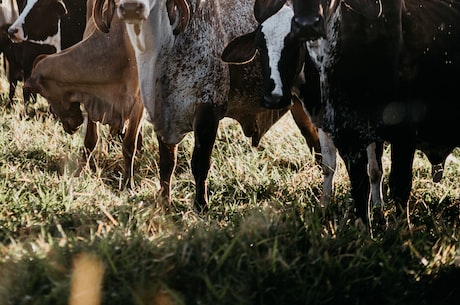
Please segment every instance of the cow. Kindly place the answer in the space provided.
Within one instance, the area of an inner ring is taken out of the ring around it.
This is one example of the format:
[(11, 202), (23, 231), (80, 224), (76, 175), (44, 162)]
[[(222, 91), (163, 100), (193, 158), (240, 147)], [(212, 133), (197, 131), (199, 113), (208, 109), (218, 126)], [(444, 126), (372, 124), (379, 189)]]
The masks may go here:
[(97, 0), (94, 6), (95, 22), (104, 33), (110, 30), (110, 21), (116, 9), (118, 15), (125, 23), (133, 46), (135, 50), (142, 96), (145, 107), (158, 139), (160, 156), (160, 198), (165, 199), (167, 206), (171, 201), (171, 179), (176, 163), (178, 145), (189, 131), (194, 133), (195, 141), (191, 165), (196, 187), (193, 206), (196, 211), (203, 213), (209, 209), (206, 180), (210, 167), (212, 149), (214, 144), (219, 122), (225, 116), (237, 120), (241, 125), (246, 136), (252, 138), (252, 145), (257, 146), (262, 136), (286, 111), (302, 108), (290, 105), (278, 110), (268, 110), (260, 106), (261, 92), (256, 89), (261, 87), (262, 79), (259, 66), (257, 62), (239, 66), (229, 66), (220, 60), (220, 55), (226, 43), (256, 25), (252, 12), (253, 3), (249, 0), (235, 2), (218, 0), (214, 1), (180, 0), (120, 1), (117, 7), (112, 0), (108, 1), (104, 12), (105, 0)]
[[(459, 144), (459, 135), (447, 135), (445, 131), (455, 128), (454, 89), (459, 80), (460, 32), (458, 25), (460, 14), (460, 2), (439, 0), (421, 3), (415, 0), (383, 0), (379, 1), (359, 0), (311, 0), (307, 1), (293, 0), (294, 13), (291, 25), (291, 35), (302, 41), (306, 41), (310, 57), (306, 61), (309, 72), (320, 79), (321, 97), (319, 108), (323, 111), (322, 125), (332, 137), (346, 165), (350, 177), (357, 216), (368, 223), (368, 195), (369, 185), (365, 178), (366, 156), (365, 147), (374, 141), (388, 141), (391, 145), (391, 169), (389, 181), (390, 199), (396, 203), (398, 214), (405, 212), (412, 184), (412, 166), (415, 149), (419, 148), (426, 153), (431, 162), (443, 164), (447, 155)], [(266, 2), (266, 9), (274, 13), (282, 1)]]
[[(227, 45), (222, 54), (222, 59), (226, 62), (234, 64), (243, 64), (255, 59), (257, 53), (259, 54), (264, 80), (264, 97), (262, 103), (265, 107), (271, 107), (272, 101), (279, 102), (283, 105), (293, 98), (298, 99), (300, 86), (305, 86), (307, 81), (313, 84), (308, 84), (316, 93), (316, 97), (310, 96), (319, 100), (319, 82), (313, 79), (302, 79), (303, 75), (301, 72), (306, 54), (305, 44), (290, 35), (290, 28), (291, 20), (294, 14), (293, 10), (290, 6), (285, 5), (273, 15), (263, 16), (270, 11), (265, 10), (263, 1), (256, 0), (254, 7), (254, 14), (259, 24), (255, 30), (238, 37)], [(334, 172), (336, 168), (336, 149), (332, 140), (322, 129), (317, 127), (323, 160), (322, 167), (324, 178), (322, 195), (320, 201), (320, 206), (327, 206), (332, 197)], [(383, 176), (381, 159), (382, 147), (376, 148), (377, 144), (373, 143), (368, 147), (369, 173), (372, 187), (371, 198), (374, 205), (378, 205), (383, 202), (381, 185)], [(316, 124), (320, 123), (319, 119), (314, 117), (313, 120)], [(305, 115), (309, 115), (308, 110)], [(292, 90), (295, 94), (291, 95)]]
[(17, 82), (22, 80), (22, 68), (21, 61), (18, 54), (22, 53), (22, 45), (14, 46), (9, 39), (7, 30), (8, 31), (9, 26), (17, 19), (19, 13), (16, 0), (6, 0), (0, 2), (0, 51), (3, 55), (3, 67), (9, 83), (9, 99), (7, 102), (7, 107), (11, 106), (11, 100), (13, 99)]
[(24, 86), (41, 95), (49, 102), (51, 110), (60, 120), (66, 132), (73, 135), (85, 121), (81, 105), (86, 113), (84, 144), (85, 148), (83, 156), (86, 160), (96, 146), (98, 138), (97, 122), (109, 125), (113, 135), (119, 134), (123, 136), (122, 150), (124, 159), (124, 186), (133, 187), (133, 167), (136, 150), (142, 147), (142, 137), (140, 131), (141, 121), (144, 109), (141, 97), (135, 56), (123, 23), (115, 18), (111, 33), (106, 35), (96, 30), (93, 18), (89, 17), (84, 36), (84, 40), (58, 53), (38, 56), (31, 75), (25, 82)]
[[(18, 5), (20, 13), (16, 19), (9, 27), (8, 32), (10, 39), (14, 42), (23, 44), (21, 57), (24, 79), (25, 80), (30, 76), (33, 64), (36, 58), (42, 54), (51, 54), (62, 50), (78, 42), (82, 39), (86, 21), (86, 0), (54, 0), (50, 1), (46, 0), (18, 0)], [(26, 104), (36, 97), (25, 88), (23, 93)]]

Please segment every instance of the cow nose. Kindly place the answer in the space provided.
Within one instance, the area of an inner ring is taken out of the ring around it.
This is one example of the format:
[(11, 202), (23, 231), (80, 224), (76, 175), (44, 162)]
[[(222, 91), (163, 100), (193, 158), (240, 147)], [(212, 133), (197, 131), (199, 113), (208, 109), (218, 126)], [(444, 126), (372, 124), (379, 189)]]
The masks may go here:
[(136, 20), (145, 19), (144, 14), (145, 7), (143, 3), (137, 2), (123, 2), (118, 6), (118, 10), (120, 18), (126, 20)]
[(313, 14), (312, 15), (302, 16), (296, 16), (292, 19), (291, 28), (291, 33), (297, 38), (303, 40), (315, 40), (321, 37), (325, 38), (326, 34), (324, 19), (321, 15)]
[(16, 35), (18, 32), (19, 31), (18, 28), (16, 28), (10, 27), (8, 30), (8, 35), (10, 38), (11, 39), (17, 38), (16, 37)]

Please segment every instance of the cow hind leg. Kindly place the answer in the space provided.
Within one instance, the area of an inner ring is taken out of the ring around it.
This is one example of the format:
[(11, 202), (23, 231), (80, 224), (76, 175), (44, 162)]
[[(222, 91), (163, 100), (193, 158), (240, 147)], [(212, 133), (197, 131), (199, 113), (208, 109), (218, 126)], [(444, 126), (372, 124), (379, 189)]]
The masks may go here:
[(383, 170), (382, 162), (383, 148), (383, 142), (375, 142), (370, 144), (367, 148), (368, 166), (368, 172), (371, 185), (371, 199), (372, 207), (376, 207), (383, 204), (383, 195), (382, 188)]
[(324, 207), (328, 206), (331, 199), (333, 195), (334, 177), (335, 172), (336, 168), (337, 152), (336, 148), (331, 138), (320, 128), (318, 128), (319, 139), (321, 146), (321, 164), (323, 175), (323, 189), (320, 201), (321, 206)]
[(311, 119), (309, 114), (305, 111), (300, 101), (294, 94), (293, 99), (293, 105), (291, 109), (291, 113), (293, 118), (301, 133), (305, 139), (308, 145), (312, 152), (314, 152), (315, 160), (318, 164), (321, 164), (321, 146), (317, 128), (313, 123)]
[(210, 104), (200, 104), (197, 109), (195, 117), (194, 126), (195, 144), (193, 153), (191, 166), (196, 185), (196, 194), (194, 202), (194, 207), (197, 212), (201, 213), (208, 210), (208, 198), (206, 181), (210, 167), (211, 157), (212, 150), (215, 142), (219, 121), (219, 117), (220, 109)]
[(157, 136), (158, 141), (159, 145), (160, 165), (160, 187), (159, 197), (160, 195), (159, 203), (165, 202), (165, 204), (161, 204), (165, 207), (168, 208), (171, 202), (171, 185), (172, 175), (175, 169), (177, 161), (177, 144), (168, 144), (162, 141), (161, 137)]

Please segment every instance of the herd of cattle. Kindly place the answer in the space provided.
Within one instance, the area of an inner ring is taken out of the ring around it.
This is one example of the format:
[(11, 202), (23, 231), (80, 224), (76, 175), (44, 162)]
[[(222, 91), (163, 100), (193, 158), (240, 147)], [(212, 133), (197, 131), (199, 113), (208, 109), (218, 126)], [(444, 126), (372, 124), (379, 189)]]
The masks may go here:
[(38, 93), (49, 102), (51, 112), (59, 118), (66, 132), (74, 133), (85, 123), (85, 155), (94, 149), (97, 141), (97, 122), (109, 125), (112, 132), (122, 135), (126, 185), (132, 185), (133, 163), (136, 150), (142, 147), (140, 128), (145, 109), (159, 142), (161, 198), (171, 201), (171, 180), (176, 165), (177, 147), (187, 133), (193, 132), (195, 141), (191, 165), (196, 185), (194, 208), (201, 213), (208, 209), (206, 182), (219, 121), (226, 116), (239, 122), (246, 136), (252, 138), (252, 145), (257, 146), (261, 138), (277, 120), (289, 111), (323, 168), (324, 180), (321, 204), (326, 205), (331, 200), (337, 151), (343, 159), (348, 171), (357, 216), (365, 222), (369, 221), (369, 207), (383, 202), (381, 157), (384, 143), (391, 145), (391, 167), (388, 197), (400, 213), (404, 211), (412, 185), (412, 164), (416, 148), (424, 151), (433, 166), (433, 180), (440, 181), (446, 157), (460, 144), (460, 136), (455, 132), (456, 88), (460, 82), (460, 0), (119, 0), (17, 0), (3, 0), (0, 4), (0, 48), (3, 53), (10, 87), (9, 97), (11, 103), (17, 81), (24, 80), (23, 92), (26, 103)]

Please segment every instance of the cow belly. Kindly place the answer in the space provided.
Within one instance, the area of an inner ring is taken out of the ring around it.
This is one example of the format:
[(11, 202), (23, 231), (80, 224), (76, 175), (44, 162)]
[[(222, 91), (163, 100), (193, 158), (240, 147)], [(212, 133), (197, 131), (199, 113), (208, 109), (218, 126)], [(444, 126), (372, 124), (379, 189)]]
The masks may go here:
[(163, 97), (164, 91), (157, 87), (155, 92), (159, 93), (154, 98), (148, 99), (144, 96), (144, 101), (150, 101), (150, 103), (144, 103), (149, 116), (148, 120), (153, 124), (155, 132), (162, 140), (164, 142), (168, 144), (177, 144), (182, 141), (186, 134), (193, 131), (193, 126), (195, 111), (198, 105), (197, 99), (190, 94), (178, 93), (175, 96)]

